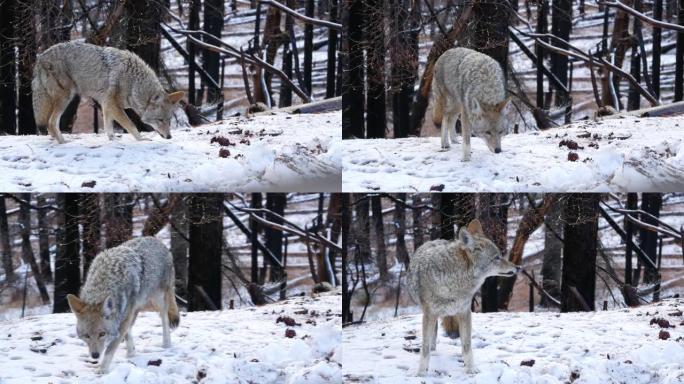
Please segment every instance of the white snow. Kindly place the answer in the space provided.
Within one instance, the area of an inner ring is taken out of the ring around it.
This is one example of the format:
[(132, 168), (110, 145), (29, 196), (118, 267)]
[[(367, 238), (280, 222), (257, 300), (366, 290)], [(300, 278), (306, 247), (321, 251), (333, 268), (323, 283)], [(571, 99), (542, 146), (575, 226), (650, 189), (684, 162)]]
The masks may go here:
[[(281, 303), (236, 310), (182, 313), (180, 325), (172, 334), (172, 348), (161, 349), (161, 324), (156, 313), (141, 313), (133, 328), (137, 355), (127, 359), (124, 343), (117, 351), (109, 373), (102, 375), (95, 374), (96, 366), (89, 361), (86, 345), (75, 336), (75, 316), (69, 313), (27, 317), (23, 319), (0, 323), (0, 383), (129, 383), (133, 384), (152, 383), (286, 383), (290, 384), (319, 383), (341, 383), (341, 330), (340, 326), (341, 294), (337, 292), (315, 297), (295, 297)], [(283, 322), (276, 323), (278, 316), (289, 316), (299, 324), (288, 328)], [(294, 329), (297, 335), (292, 338), (285, 337), (285, 329)], [(149, 365), (150, 361), (162, 360), (159, 366)]]
[[(684, 317), (674, 312), (684, 310), (684, 300), (672, 299), (657, 304), (626, 310), (583, 313), (473, 313), (473, 347), (475, 362), (480, 374), (466, 375), (461, 357), (460, 341), (455, 341), (444, 336), (440, 328), (436, 351), (431, 353), (429, 374), (425, 377), (416, 377), (421, 339), (421, 315), (407, 315), (382, 321), (375, 321), (343, 328), (344, 359), (343, 368), (345, 382), (350, 383), (525, 383), (641, 383), (646, 384), (669, 383), (684, 383)], [(660, 326), (649, 322), (655, 317), (663, 318), (676, 327), (665, 329), (671, 336), (666, 340), (659, 339)], [(534, 360), (533, 366), (521, 366), (521, 361)]]
[[(251, 117), (231, 117), (222, 121), (197, 127), (173, 129), (171, 140), (162, 139), (156, 132), (142, 133), (148, 141), (137, 141), (128, 134), (118, 135), (113, 142), (104, 134), (81, 134), (65, 135), (67, 143), (60, 145), (48, 136), (5, 136), (0, 138), (0, 188), (4, 191), (72, 192), (76, 191), (105, 192), (153, 191), (157, 192), (226, 191), (338, 191), (341, 183), (341, 161), (338, 151), (328, 152), (340, 138), (341, 112), (316, 114), (262, 114)], [(209, 141), (216, 136), (227, 137), (232, 145), (223, 147)], [(229, 156), (223, 158), (218, 155), (221, 148), (229, 150)]]
[[(684, 116), (657, 118), (641, 118), (629, 117), (599, 121), (583, 121), (559, 128), (506, 135), (502, 141), (502, 154), (491, 153), (480, 138), (472, 138), (472, 157), (470, 162), (461, 162), (461, 139), (446, 152), (440, 152), (440, 137), (428, 137), (396, 139), (364, 139), (344, 140), (342, 144), (345, 155), (343, 162), (343, 190), (349, 192), (382, 190), (387, 191), (427, 192), (434, 186), (444, 185), (444, 191), (471, 192), (479, 191), (494, 192), (542, 191), (587, 192), (626, 191), (684, 191)], [(560, 145), (561, 140), (574, 140), (582, 148), (572, 150)], [(579, 157), (575, 162), (567, 160), (569, 152), (575, 152)]]

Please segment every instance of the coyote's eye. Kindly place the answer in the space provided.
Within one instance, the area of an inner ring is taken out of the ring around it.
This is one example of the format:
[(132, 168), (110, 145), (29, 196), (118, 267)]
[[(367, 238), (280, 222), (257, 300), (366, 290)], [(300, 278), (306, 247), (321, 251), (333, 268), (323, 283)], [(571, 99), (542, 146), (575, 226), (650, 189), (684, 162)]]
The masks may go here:
[(99, 334), (99, 338), (101, 338), (105, 336), (105, 332), (100, 332)]

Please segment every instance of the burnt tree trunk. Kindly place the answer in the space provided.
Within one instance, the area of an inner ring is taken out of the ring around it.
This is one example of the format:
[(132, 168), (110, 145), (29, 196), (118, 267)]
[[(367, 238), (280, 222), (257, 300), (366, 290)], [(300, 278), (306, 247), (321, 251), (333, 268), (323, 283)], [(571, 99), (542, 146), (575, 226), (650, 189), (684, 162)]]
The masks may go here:
[(106, 239), (105, 244), (105, 248), (112, 248), (128, 240), (132, 237), (133, 226), (132, 219), (132, 213), (133, 203), (131, 194), (105, 194), (104, 201), (105, 217), (104, 217), (106, 233), (105, 234)]
[[(336, 62), (338, 39), (338, 31), (331, 28), (328, 32), (327, 67), (326, 71), (326, 98), (331, 98), (336, 96)], [(338, 22), (338, 0), (330, 0), (330, 4), (329, 17), (331, 22)]]
[(170, 231), (170, 243), (174, 266), (175, 276), (175, 293), (181, 297), (188, 298), (188, 293), (187, 289), (188, 283), (188, 256), (189, 244), (187, 240), (189, 235), (188, 231), (187, 206), (185, 195), (177, 196), (178, 201), (174, 206), (170, 214), (170, 221), (172, 224)]
[[(660, 99), (660, 91), (661, 53), (662, 29), (654, 25), (652, 36), (653, 40), (652, 47), (652, 80), (654, 95), (656, 99)], [(657, 20), (662, 20), (663, 14), (663, 0), (654, 0), (653, 7), (653, 18)], [(636, 24), (635, 22), (635, 28), (638, 28)]]
[(57, 256), (55, 264), (55, 288), (53, 313), (69, 312), (70, 308), (66, 299), (67, 294), (71, 294), (78, 295), (81, 283), (80, 258), (79, 217), (79, 211), (80, 197), (78, 194), (66, 193), (60, 195), (61, 205), (63, 210), (61, 219), (63, 227), (58, 243)]
[[(395, 203), (394, 225), (396, 229), (396, 256), (398, 260), (406, 265), (410, 262), (405, 239), (406, 231), (406, 209), (404, 205), (399, 203)], [(397, 194), (397, 198), (405, 202), (407, 197), (406, 193)]]
[(83, 275), (84, 281), (88, 274), (89, 268), (93, 260), (102, 249), (101, 238), (100, 201), (100, 194), (90, 193), (85, 193), (81, 195), (81, 221), (83, 237), (83, 247), (82, 251), (83, 257)]
[[(49, 282), (53, 281), (50, 260), (49, 227), (47, 217), (47, 209), (37, 209), (37, 219), (38, 229), (39, 247), (40, 269), (44, 281)], [(36, 197), (36, 203), (38, 207), (45, 207), (45, 198), (39, 194)]]
[[(313, 25), (307, 22), (304, 27), (304, 61), (303, 65), (304, 77), (304, 85), (306, 89), (304, 92), (306, 92), (310, 95), (313, 95), (312, 88), (313, 55)], [(312, 18), (314, 17), (315, 8), (315, 4), (314, 0), (305, 0), (305, 15)]]
[[(201, 95), (198, 95), (195, 83), (195, 71), (192, 65), (188, 64), (188, 100), (191, 105), (200, 105), (202, 101)], [(189, 7), (189, 13), (188, 28), (191, 30), (199, 30), (199, 16), (201, 5), (201, 0), (190, 0)], [(195, 44), (188, 39), (186, 43), (189, 61), (196, 61), (196, 55), (197, 49)]]
[(2, 262), (5, 275), (5, 281), (8, 283), (14, 282), (17, 276), (14, 271), (14, 265), (12, 257), (12, 247), (11, 245), (9, 227), (7, 217), (7, 210), (4, 195), (0, 197), (0, 246), (2, 249)]
[(422, 215), (423, 209), (418, 207), (422, 204), (422, 197), (418, 194), (414, 194), (412, 197), (412, 205), (417, 208), (412, 209), (413, 241), (413, 249), (414, 251), (423, 244), (425, 240), (424, 237), (425, 236), (424, 229), (422, 221)]
[(563, 217), (564, 227), (564, 243), (561, 293), (561, 312), (584, 311), (595, 311), (595, 290), (598, 220), (598, 214), (600, 194), (569, 194), (564, 197)]
[(366, 21), (366, 48), (367, 68), (366, 85), (367, 89), (366, 102), (367, 109), (366, 114), (367, 138), (384, 138), (386, 127), (386, 105), (385, 82), (385, 60), (384, 9), (382, 0), (366, 0), (367, 5), (365, 13)]
[[(265, 240), (265, 245), (282, 264), (285, 265), (285, 261), (283, 257), (283, 235), (282, 231), (269, 227), (264, 228)], [(286, 193), (268, 193), (266, 199), (266, 208), (271, 211), (283, 217), (287, 201)], [(273, 265), (271, 269), (270, 281), (275, 282), (281, 281), (280, 299), (285, 299), (287, 275), (286, 269)], [(282, 219), (268, 215), (264, 218), (278, 224), (283, 224)]]
[(16, 59), (14, 35), (14, 22), (13, 18), (16, 0), (4, 0), (0, 2), (0, 132), (7, 134), (16, 134), (16, 114), (17, 98), (15, 77), (16, 75)]
[(347, 263), (349, 252), (349, 244), (351, 215), (350, 200), (352, 194), (341, 194), (341, 220), (342, 242), (342, 290), (343, 294), (342, 301), (342, 323), (352, 322), (352, 315), (350, 310), (351, 294), (349, 291)]
[[(507, 233), (508, 205), (507, 201), (508, 197), (504, 194), (483, 193), (479, 195), (479, 218), (485, 235), (494, 242), (501, 252), (503, 258), (507, 253)], [(498, 308), (497, 306), (498, 290), (498, 277), (489, 277), (485, 281), (481, 288), (482, 302), (482, 312), (496, 312)]]
[[(642, 228), (639, 235), (640, 241), (640, 247), (644, 252), (653, 262), (657, 266), (658, 248), (658, 233), (647, 229)], [(641, 210), (642, 210), (656, 217), (660, 217), (660, 210), (662, 206), (662, 194), (658, 193), (642, 193), (642, 199)], [(643, 282), (648, 284), (657, 283), (659, 279), (658, 276), (658, 271), (645, 264)], [(657, 220), (651, 218), (646, 215), (641, 215), (640, 220), (645, 223), (658, 226)]]
[[(570, 41), (570, 35), (572, 27), (573, 4), (572, 0), (552, 0), (552, 34), (566, 41)], [(568, 86), (568, 57), (564, 55), (551, 52), (551, 72), (560, 80), (563, 85)], [(563, 106), (569, 103), (569, 95), (559, 89), (555, 101), (557, 106)], [(553, 43), (563, 49), (567, 49), (567, 45), (555, 42)]]
[[(259, 252), (257, 243), (259, 239), (259, 223), (254, 219), (250, 219), (249, 223), (249, 227), (251, 234), (251, 283), (259, 285), (263, 284), (263, 280), (261, 278), (259, 273), (258, 256)], [(262, 197), (261, 193), (253, 193), (251, 197), (250, 208), (254, 209), (258, 209), (262, 208)]]
[(376, 261), (380, 278), (383, 282), (388, 280), (388, 273), (387, 256), (385, 240), (384, 223), (382, 209), (382, 202), (380, 196), (376, 195), (371, 197), (372, 216), (373, 218), (376, 241)]
[(188, 201), (189, 235), (188, 294), (188, 311), (221, 310), (222, 255), (223, 241), (223, 194), (193, 194)]
[(17, 2), (15, 10), (16, 16), (14, 27), (17, 39), (18, 63), (18, 105), (18, 133), (21, 135), (32, 135), (37, 133), (33, 112), (31, 83), (33, 76), (33, 69), (36, 57), (36, 31), (34, 22), (35, 12), (29, 3)]
[(370, 202), (365, 194), (354, 194), (354, 203), (356, 216), (353, 225), (354, 237), (355, 241), (351, 244), (355, 253), (356, 247), (359, 246), (359, 256), (362, 262), (368, 262), (371, 260), (370, 237), (370, 223), (369, 218)]
[(363, 28), (364, 24), (363, 11), (363, 0), (350, 0), (344, 2), (343, 12), (346, 14), (348, 23), (344, 23), (343, 37), (342, 42), (347, 46), (343, 48), (346, 63), (343, 73), (342, 112), (343, 110), (342, 135), (344, 139), (365, 137), (365, 79), (363, 43)]
[[(676, 40), (676, 55), (675, 70), (674, 93), (674, 101), (680, 101), (684, 100), (684, 32), (678, 32)], [(680, 26), (684, 26), (684, 0), (679, 0), (678, 5), (677, 22)]]
[[(224, 1), (220, 0), (204, 0), (204, 19), (203, 30), (208, 33), (220, 39), (224, 23), (223, 21), (224, 11)], [(219, 84), (220, 57), (218, 53), (205, 49), (202, 52), (203, 63), (202, 63), (203, 69)], [(208, 86), (207, 89), (207, 100), (210, 104), (220, 99), (220, 91)], [(212, 44), (212, 42), (205, 39), (206, 42)]]
[[(551, 206), (544, 219), (544, 245), (542, 267), (542, 285), (543, 289), (556, 299), (560, 299), (561, 275), (561, 255), (563, 247), (562, 237), (563, 235), (563, 227), (561, 218), (562, 212), (562, 205), (560, 201), (555, 201)], [(540, 305), (547, 307), (551, 306), (549, 299), (544, 295), (542, 295)]]

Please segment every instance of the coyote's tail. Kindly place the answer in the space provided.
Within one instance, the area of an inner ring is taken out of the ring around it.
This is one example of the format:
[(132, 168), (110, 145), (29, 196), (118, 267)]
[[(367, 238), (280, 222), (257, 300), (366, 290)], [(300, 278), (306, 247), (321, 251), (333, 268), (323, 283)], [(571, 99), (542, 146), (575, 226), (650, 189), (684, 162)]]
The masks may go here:
[(168, 316), (171, 329), (174, 329), (178, 327), (180, 320), (179, 310), (176, 303), (174, 289), (172, 285), (171, 287), (167, 289), (165, 295), (165, 299), (168, 310)]
[(52, 109), (50, 99), (45, 87), (44, 82), (49, 75), (48, 70), (44, 67), (45, 63), (41, 62), (40, 57), (39, 57), (34, 69), (34, 76), (32, 82), (32, 100), (34, 112), (35, 123), (40, 132), (45, 132)]
[(457, 320), (455, 316), (445, 316), (442, 320), (442, 325), (448, 337), (455, 339), (455, 338), (459, 338), (459, 325)]

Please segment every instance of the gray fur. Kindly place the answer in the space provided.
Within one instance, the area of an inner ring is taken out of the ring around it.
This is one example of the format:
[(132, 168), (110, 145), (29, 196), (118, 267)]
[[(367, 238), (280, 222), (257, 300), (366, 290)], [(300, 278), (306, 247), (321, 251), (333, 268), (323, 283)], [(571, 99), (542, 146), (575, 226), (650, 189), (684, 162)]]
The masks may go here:
[(128, 241), (118, 246), (104, 251), (97, 255), (90, 267), (87, 279), (81, 290), (79, 299), (72, 295), (68, 296), (69, 303), (77, 318), (77, 334), (88, 345), (91, 356), (96, 359), (106, 350), (100, 367), (102, 373), (107, 371), (117, 347), (124, 337), (126, 338), (128, 355), (132, 355), (134, 351), (133, 339), (130, 330), (139, 311), (148, 305), (159, 312), (162, 319), (163, 333), (163, 347), (170, 347), (170, 339), (169, 326), (174, 327), (178, 325), (178, 309), (175, 303), (174, 286), (174, 273), (172, 256), (166, 247), (154, 237), (143, 237)]
[(489, 56), (467, 48), (453, 48), (441, 55), (435, 64), (432, 81), (433, 103), (433, 119), (436, 126), (441, 126), (441, 140), (442, 150), (450, 148), (449, 135), (453, 144), (457, 142), (455, 127), (456, 120), (460, 114), (463, 140), (463, 161), (470, 161), (470, 140), (471, 134), (484, 139), (491, 151), (497, 153), (501, 151), (501, 138), (508, 132), (501, 119), (502, 112), (508, 101), (506, 95), (504, 74), (499, 63)]
[(177, 101), (182, 97), (182, 93), (167, 95), (152, 69), (140, 58), (131, 52), (110, 47), (102, 47), (75, 41), (55, 44), (37, 57), (32, 85), (34, 110), (37, 125), (41, 128), (46, 126), (49, 133), (62, 144), (64, 141), (58, 126), (61, 115), (72, 98), (78, 95), (84, 98), (93, 98), (101, 105), (103, 113), (104, 129), (110, 139), (113, 139), (113, 121), (115, 120), (138, 140), (143, 140), (134, 124), (125, 114), (124, 109), (133, 109), (140, 117), (142, 121), (151, 126), (164, 138), (171, 138), (170, 129), (170, 120)]
[(511, 276), (517, 272), (518, 267), (503, 258), (500, 251), (493, 242), (484, 236), (479, 221), (475, 220), (468, 227), (459, 231), (458, 239), (453, 241), (441, 240), (429, 241), (417, 249), (411, 260), (408, 279), (408, 291), (412, 299), (421, 306), (423, 314), (423, 334), (420, 364), (418, 372), (421, 376), (427, 372), (429, 364), (429, 351), (435, 349), (438, 323), (439, 317), (454, 316), (458, 322), (462, 345), (463, 358), (468, 372), (476, 372), (471, 347), (471, 300), (487, 277), (494, 276)]

